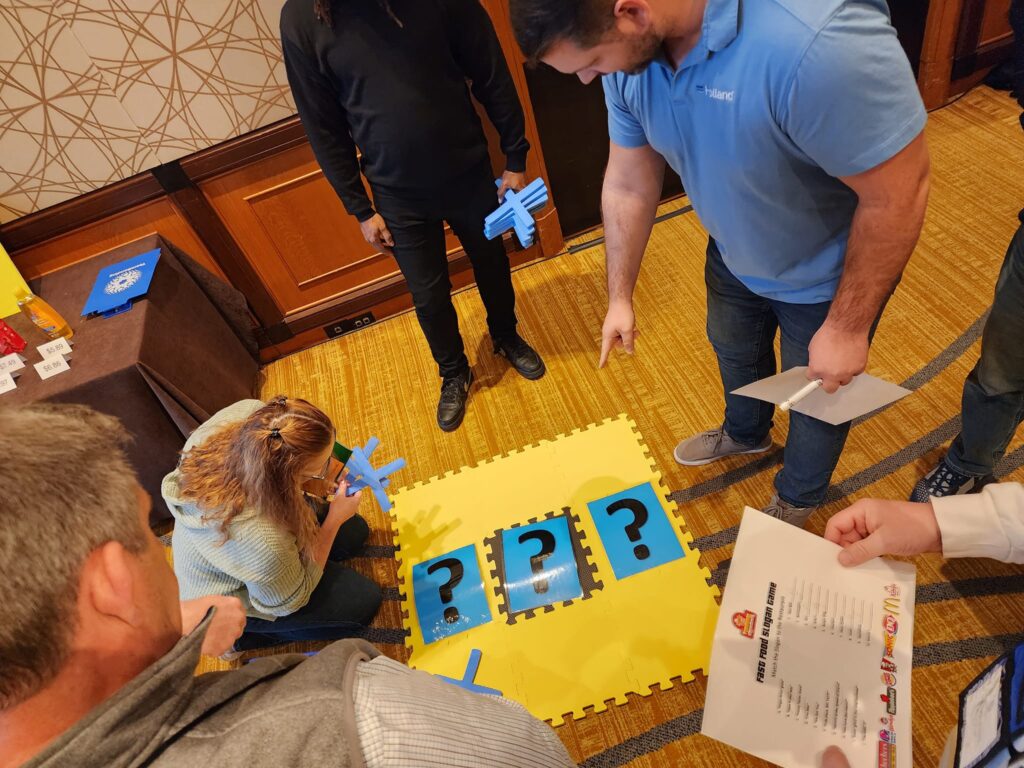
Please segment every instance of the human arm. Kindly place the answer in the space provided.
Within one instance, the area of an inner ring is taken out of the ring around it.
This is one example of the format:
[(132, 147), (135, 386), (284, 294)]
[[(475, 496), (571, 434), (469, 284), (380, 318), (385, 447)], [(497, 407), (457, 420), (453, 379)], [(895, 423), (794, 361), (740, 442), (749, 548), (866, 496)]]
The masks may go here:
[(341, 200), (347, 212), (362, 223), (374, 217), (375, 213), (361, 178), (355, 145), (350, 133), (346, 114), (333, 83), (306, 52), (286, 36), (282, 36), (282, 45), (286, 74), (297, 110), (315, 156), (324, 174)]
[(476, 99), (483, 107), (499, 134), (501, 149), (506, 158), (506, 169), (499, 192), (499, 200), (507, 188), (521, 189), (524, 184), (523, 174), (526, 168), (526, 156), (530, 146), (525, 136), (525, 119), (515, 86), (494, 27), (486, 11), (478, 0), (443, 0), (446, 17), (446, 28), (453, 57), (466, 77), (471, 83), (471, 91)]
[(849, 236), (843, 270), (837, 291), (825, 321), (810, 342), (807, 377), (811, 380), (821, 378), (826, 392), (834, 392), (864, 370), (867, 362), (871, 328), (897, 284), (918, 240), (923, 222), (929, 190), (929, 157), (924, 135), (922, 132), (906, 147), (889, 160), (863, 173), (840, 179), (859, 195)]
[(246, 615), (239, 598), (221, 595), (212, 595), (204, 597), (180, 602), (180, 609), (182, 620), (182, 635), (188, 635), (200, 624), (212, 607), (216, 610), (203, 641), (202, 653), (211, 656), (218, 656), (232, 649), (234, 643), (244, 631), (246, 620)]
[(361, 490), (351, 496), (345, 496), (349, 486), (347, 480), (342, 480), (336, 491), (320, 529), (314, 548), (313, 559), (323, 568), (326, 563), (334, 541), (341, 526), (355, 515), (358, 510), (362, 495)]
[(1024, 486), (1018, 483), (989, 484), (978, 494), (934, 498), (926, 505), (900, 501), (862, 500), (833, 516), (826, 525), (825, 538), (844, 547), (839, 556), (840, 564), (854, 566), (880, 555), (913, 555), (928, 552), (942, 552), (945, 557), (988, 557), (1005, 562), (1024, 563)]
[(632, 297), (644, 252), (652, 230), (662, 186), (665, 164), (664, 158), (648, 145), (633, 147), (620, 146), (613, 141), (610, 146), (609, 159), (602, 192), (602, 211), (604, 224), (609, 305), (602, 329), (602, 345), (598, 367), (603, 367), (613, 349), (620, 346), (628, 353), (633, 354), (635, 338), (638, 334), (632, 303)]
[(865, 369), (871, 328), (898, 281), (919, 235), (928, 194), (928, 155), (922, 132), (927, 118), (909, 62), (884, 11), (869, 4), (847, 4), (830, 18), (801, 55), (787, 90), (776, 107), (780, 128), (821, 171), (843, 182), (858, 196), (838, 289), (828, 316), (809, 346), (808, 379), (822, 378), (826, 392), (833, 392)]

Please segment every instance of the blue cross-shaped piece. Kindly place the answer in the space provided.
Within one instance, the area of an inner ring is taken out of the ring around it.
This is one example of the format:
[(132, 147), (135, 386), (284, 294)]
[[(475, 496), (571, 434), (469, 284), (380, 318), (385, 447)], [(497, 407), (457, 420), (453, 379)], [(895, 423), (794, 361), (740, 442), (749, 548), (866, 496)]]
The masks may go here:
[(344, 466), (347, 472), (349, 485), (347, 495), (352, 495), (363, 488), (369, 487), (372, 491), (384, 512), (390, 511), (392, 505), (385, 491), (390, 482), (389, 475), (404, 467), (406, 463), (404, 458), (399, 458), (378, 469), (373, 467), (369, 459), (379, 444), (379, 440), (375, 437), (371, 437), (367, 442), (365, 448), (356, 447), (352, 449), (352, 454)]
[[(548, 201), (548, 193), (542, 178), (537, 178), (517, 193), (511, 190), (506, 191), (503, 204), (485, 218), (484, 227), (485, 236), (489, 239), (500, 237), (506, 230), (513, 229), (523, 247), (528, 247), (532, 244), (536, 229), (535, 223), (531, 214), (543, 207)], [(496, 180), (496, 185), (500, 187), (500, 180)]]
[(472, 649), (470, 655), (465, 674), (461, 680), (455, 679), (440, 675), (435, 676), (449, 683), (465, 689), (473, 693), (502, 696), (502, 692), (498, 690), (475, 684), (474, 681), (479, 666), (481, 655), (481, 651), (477, 649)]

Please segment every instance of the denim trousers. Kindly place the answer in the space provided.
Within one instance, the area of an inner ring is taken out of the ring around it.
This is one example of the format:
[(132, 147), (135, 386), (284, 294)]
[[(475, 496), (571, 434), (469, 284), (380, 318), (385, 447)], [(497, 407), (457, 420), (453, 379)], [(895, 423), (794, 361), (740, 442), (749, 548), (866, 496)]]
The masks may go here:
[[(797, 304), (768, 299), (752, 292), (728, 270), (714, 241), (709, 239), (705, 271), (707, 291), (707, 334), (717, 356), (725, 397), (724, 429), (734, 441), (752, 447), (766, 439), (773, 424), (774, 404), (730, 393), (736, 389), (777, 373), (774, 340), (777, 332), (781, 333), (782, 370), (808, 365), (809, 343), (828, 315), (832, 303)], [(836, 426), (790, 410), (790, 428), (784, 451), (784, 465), (774, 479), (775, 490), (783, 501), (801, 507), (815, 507), (822, 503), (849, 432), (850, 423)]]
[(501, 237), (489, 241), (484, 234), (484, 218), (498, 207), (497, 192), (489, 167), (485, 165), (429, 195), (414, 195), (374, 189), (374, 205), (386, 223), (394, 241), (393, 254), (411, 292), (416, 314), (442, 379), (468, 371), (469, 367), (452, 298), (444, 226), (447, 222), (465, 250), (472, 266), (477, 286), (486, 311), (489, 333), (494, 339), (510, 338), (516, 331), (515, 299), (509, 260)]
[(1024, 222), (1010, 243), (996, 283), (994, 301), (983, 331), (981, 357), (966, 379), (962, 397), (962, 425), (960, 434), (955, 438), (946, 459), (953, 469), (965, 475), (979, 477), (990, 475), (1003, 455), (1018, 426), (1024, 421)]
[(359, 633), (374, 617), (382, 601), (382, 591), (374, 581), (339, 563), (361, 550), (370, 531), (363, 517), (355, 516), (341, 526), (335, 539), (321, 579), (313, 591), (307, 604), (290, 615), (279, 617), (272, 621), (252, 617), (248, 617), (243, 635), (235, 642), (234, 650), (243, 651), (299, 641), (330, 641), (352, 636)]

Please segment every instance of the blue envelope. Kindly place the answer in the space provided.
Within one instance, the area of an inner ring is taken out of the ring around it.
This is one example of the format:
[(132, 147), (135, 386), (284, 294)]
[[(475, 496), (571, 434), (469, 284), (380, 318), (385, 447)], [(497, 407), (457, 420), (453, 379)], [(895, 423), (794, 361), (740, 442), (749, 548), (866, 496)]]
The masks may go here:
[(146, 294), (150, 285), (155, 269), (160, 257), (160, 249), (155, 249), (127, 260), (102, 268), (82, 311), (82, 315), (100, 314), (106, 318), (129, 310), (133, 299)]

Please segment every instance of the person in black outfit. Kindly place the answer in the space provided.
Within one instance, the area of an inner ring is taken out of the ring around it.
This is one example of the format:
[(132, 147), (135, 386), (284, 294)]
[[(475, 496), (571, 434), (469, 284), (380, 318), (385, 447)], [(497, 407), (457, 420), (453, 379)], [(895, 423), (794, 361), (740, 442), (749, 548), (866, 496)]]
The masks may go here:
[[(363, 235), (374, 247), (394, 255), (412, 293), (417, 315), (443, 381), (436, 420), (443, 431), (455, 430), (462, 421), (472, 377), (451, 298), (443, 225), (447, 221), (469, 255), (484, 306), (495, 353), (504, 356), (524, 378), (539, 379), (546, 370), (540, 357), (517, 333), (510, 265), (501, 239), (486, 240), (482, 224), (507, 189), (523, 189), (527, 144), (524, 115), (492, 23), (478, 0), (287, 0), (281, 14), (281, 33), (286, 71), (299, 114), (319, 164), (348, 211), (359, 220)], [(470, 97), (470, 88), (499, 132), (507, 164), (498, 191), (494, 186), (485, 136)], [(360, 166), (372, 189), (372, 205), (360, 177)]]

